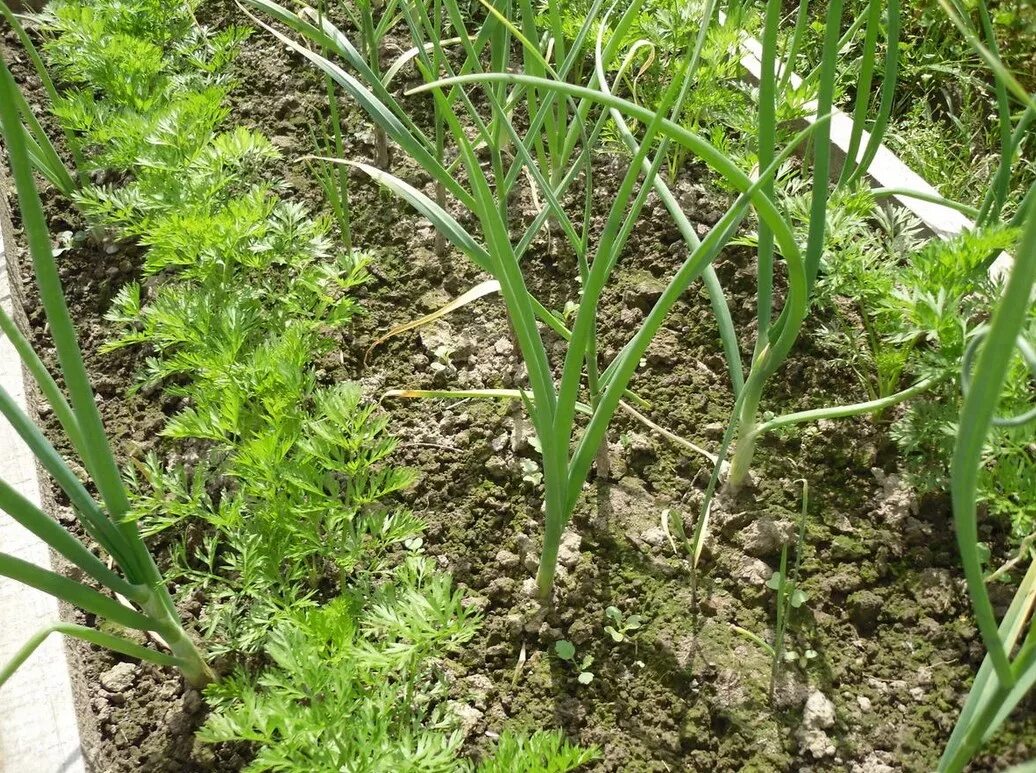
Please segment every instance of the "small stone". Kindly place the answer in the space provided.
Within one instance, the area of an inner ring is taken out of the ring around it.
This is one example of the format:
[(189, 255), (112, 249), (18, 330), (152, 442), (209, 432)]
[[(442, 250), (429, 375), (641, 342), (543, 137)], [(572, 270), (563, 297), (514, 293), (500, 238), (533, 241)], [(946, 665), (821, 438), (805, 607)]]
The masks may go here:
[(614, 479), (620, 479), (628, 473), (628, 469), (621, 444), (615, 443), (609, 444), (609, 461), (611, 468), (610, 472)]
[(881, 759), (881, 755), (889, 753), (877, 751), (871, 754), (861, 763), (853, 764), (852, 773), (895, 773), (896, 768)]
[(872, 703), (870, 699), (865, 696), (857, 696), (857, 702), (862, 712), (867, 713), (872, 710)]
[(741, 556), (740, 561), (734, 568), (732, 575), (734, 579), (756, 586), (764, 586), (773, 574), (773, 570), (762, 560), (748, 556)]
[(834, 704), (820, 691), (814, 690), (808, 696), (803, 713), (802, 724), (797, 734), (802, 748), (816, 759), (833, 756), (836, 750), (824, 730), (834, 725), (836, 717)]
[(540, 605), (535, 605), (531, 608), (527, 607), (524, 612), (525, 618), (525, 622), (523, 628), (526, 633), (533, 634), (538, 634), (545, 622), (548, 611), (547, 607)]
[(803, 725), (809, 728), (827, 729), (834, 725), (836, 718), (835, 705), (821, 692), (815, 689), (807, 698), (803, 714)]
[(562, 632), (559, 628), (553, 627), (544, 622), (540, 625), (539, 634), (541, 644), (548, 645), (561, 639), (562, 637)]
[(133, 663), (125, 662), (117, 664), (110, 669), (101, 674), (100, 679), (101, 686), (106, 690), (113, 693), (120, 693), (129, 689), (132, 685), (135, 678), (137, 666)]
[(906, 543), (911, 546), (923, 546), (929, 543), (932, 538), (932, 529), (928, 524), (912, 516), (907, 516), (903, 528), (903, 533)]
[(486, 707), (487, 698), (493, 691), (493, 681), (483, 674), (475, 674), (463, 679), (464, 683), (467, 685), (469, 692), (468, 696), (472, 704), (478, 709), (484, 711)]
[(626, 436), (626, 447), (631, 455), (636, 455), (653, 456), (655, 452), (654, 446), (651, 440), (646, 434), (634, 432)]
[(920, 604), (929, 612), (929, 616), (936, 617), (948, 615), (954, 610), (955, 584), (949, 570), (931, 567), (922, 571), (915, 594)]
[(489, 606), (489, 598), (482, 596), (469, 596), (462, 599), (461, 606), (466, 609), (482, 612)]
[(418, 300), (419, 307), (427, 312), (436, 311), (449, 302), (449, 297), (447, 293), (439, 288), (435, 288), (421, 296)]
[(653, 307), (665, 288), (664, 284), (653, 276), (645, 275), (627, 290), (624, 299), (629, 306), (633, 306), (646, 311)]
[(586, 621), (582, 620), (577, 620), (568, 628), (568, 639), (575, 644), (580, 645), (585, 643), (590, 640), (593, 634), (592, 626)]
[(449, 708), (454, 714), (457, 717), (461, 733), (466, 737), (470, 735), (482, 719), (484, 715), (483, 712), (473, 706), (456, 701), (450, 701), (448, 704)]
[(519, 556), (512, 552), (505, 549), (501, 549), (497, 553), (495, 557), (496, 564), (502, 569), (512, 569), (518, 566), (520, 561)]
[(492, 456), (486, 463), (486, 470), (493, 479), (502, 480), (508, 477), (508, 466), (506, 461), (500, 456)]
[(517, 613), (513, 613), (506, 616), (504, 623), (511, 637), (516, 637), (521, 634), (523, 626), (523, 619), (521, 615)]
[(170, 708), (165, 714), (162, 721), (165, 728), (168, 732), (175, 734), (184, 734), (189, 733), (191, 724), (191, 719), (189, 715), (178, 708)]
[(726, 509), (721, 502), (714, 502), (710, 515), (710, 519), (713, 527), (718, 533), (728, 536), (732, 535), (744, 528), (752, 521), (753, 513), (746, 511), (731, 512)]
[(580, 553), (581, 539), (579, 534), (571, 530), (565, 532), (562, 537), (558, 553), (558, 562), (563, 566), (570, 568), (574, 566), (578, 562)]
[(666, 533), (659, 525), (646, 530), (640, 535), (640, 539), (649, 546), (656, 548), (661, 548), (667, 541)]
[(200, 692), (192, 688), (187, 688), (183, 694), (181, 706), (183, 711), (188, 714), (194, 714), (201, 710), (203, 702)]
[(756, 519), (746, 527), (742, 533), (744, 549), (748, 554), (761, 558), (772, 556), (779, 552), (782, 547), (795, 539), (795, 525), (789, 521), (776, 522), (766, 516)]
[(909, 689), (909, 693), (914, 700), (918, 702), (923, 702), (925, 699), (926, 692), (924, 688), (920, 686)]

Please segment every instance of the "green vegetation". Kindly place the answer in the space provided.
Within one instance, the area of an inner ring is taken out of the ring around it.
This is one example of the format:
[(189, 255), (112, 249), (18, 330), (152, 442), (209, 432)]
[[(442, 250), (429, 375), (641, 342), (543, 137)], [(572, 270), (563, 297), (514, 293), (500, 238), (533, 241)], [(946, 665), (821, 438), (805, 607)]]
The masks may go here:
[[(789, 351), (804, 312), (805, 268), (785, 220), (761, 191), (767, 179), (803, 138), (790, 143), (755, 183), (729, 158), (702, 137), (662, 116), (671, 110), (678, 115), (705, 40), (703, 34), (687, 52), (686, 77), (668, 85), (660, 111), (653, 112), (609, 93), (603, 64), (614, 60), (622, 34), (613, 34), (606, 49), (602, 40), (606, 13), (596, 35), (596, 71), (587, 87), (557, 79), (574, 70), (575, 53), (588, 39), (599, 11), (588, 14), (567, 56), (553, 65), (540, 54), (540, 47), (500, 12), (489, 13), (477, 35), (467, 30), (456, 2), (443, 6), (465, 51), (465, 63), (456, 72), (446, 56), (438, 27), (414, 8), (408, 20), (419, 53), (415, 61), (430, 80), (434, 72), (429, 50), (437, 52), (449, 78), (427, 84), (416, 91), (431, 91), (456, 143), (468, 188), (441, 163), (433, 143), (417, 126), (407, 107), (386, 90), (342, 32), (323, 19), (318, 26), (268, 0), (249, 1), (304, 36), (317, 48), (336, 52), (364, 77), (362, 84), (331, 61), (268, 27), (270, 31), (333, 78), (437, 182), (475, 216), (480, 228), (474, 235), (437, 203), (392, 173), (358, 162), (349, 162), (397, 194), (433, 223), (446, 239), (499, 282), (530, 378), (529, 393), (522, 395), (542, 444), (545, 518), (544, 545), (537, 579), (541, 599), (551, 594), (561, 535), (572, 513), (614, 413), (641, 359), (674, 302), (710, 265), (754, 201), (801, 279), (780, 327), (779, 345), (763, 348), (758, 366), (746, 383), (744, 411), (754, 417), (763, 383)], [(603, 369), (598, 364), (598, 304), (657, 175), (665, 153), (650, 154), (655, 136), (698, 154), (743, 195), (703, 242), (687, 227), (684, 235), (691, 253), (681, 269), (670, 279), (661, 300), (613, 362)], [(560, 203), (579, 172), (590, 174), (589, 151), (610, 114), (628, 134), (623, 113), (647, 123), (647, 140), (629, 147), (633, 155), (600, 236), (590, 240), (592, 187), (585, 184), (581, 210), (573, 220)], [(531, 293), (520, 270), (520, 258), (549, 218), (556, 220), (578, 260), (581, 294), (571, 331)], [(508, 193), (521, 171), (527, 171), (547, 204), (524, 227), (520, 238), (513, 240), (508, 232)], [(537, 318), (569, 342), (559, 381), (555, 381)], [(526, 75), (507, 74), (501, 64), (482, 72), (481, 56), (503, 63), (514, 40), (521, 44)], [(576, 439), (576, 416), (585, 366), (591, 416), (585, 431)], [(493, 115), (487, 122), (461, 86), (482, 83)], [(620, 32), (630, 26), (641, 6), (634, 2), (617, 23)], [(492, 175), (485, 174), (475, 146), (490, 152)], [(519, 134), (513, 112), (521, 104), (529, 127)], [(585, 117), (597, 103), (607, 106), (587, 131)], [(732, 335), (728, 316), (720, 316), (725, 339)], [(643, 166), (649, 182), (637, 191), (637, 179)], [(722, 292), (714, 288), (713, 303), (726, 308)], [(464, 124), (475, 127), (477, 141), (467, 140)], [(737, 384), (740, 362), (730, 366)], [(751, 449), (734, 456), (743, 463)]]
[(1031, 317), (1032, 295), (1036, 282), (1036, 214), (1031, 214), (1019, 244), (1018, 255), (987, 328), (982, 331), (983, 346), (960, 413), (951, 469), (954, 519), (969, 592), (979, 629), (988, 652), (940, 763), (940, 771), (961, 771), (1036, 682), (1036, 627), (1030, 621), (1028, 633), (1023, 636), (1026, 616), (1031, 613), (1036, 579), (1036, 559), (1032, 563), (999, 627), (984, 579), (979, 549), (976, 502), (984, 446), (992, 425), (1033, 422), (1032, 411), (1014, 416), (1000, 413), (1003, 407), (1000, 399), (1017, 349), (1022, 349), (1026, 365), (1036, 374), (1036, 359), (1025, 335), (1026, 317)]
[(559, 640), (555, 642), (554, 649), (555, 653), (559, 659), (575, 668), (577, 675), (577, 680), (580, 684), (587, 685), (591, 683), (594, 679), (594, 673), (590, 670), (593, 664), (594, 660), (593, 656), (588, 654), (576, 661), (576, 647), (569, 640)]
[[(266, 135), (229, 122), (230, 64), (251, 32), (235, 25), (216, 32), (198, 26), (195, 2), (54, 0), (37, 19), (40, 47), (3, 5), (67, 137), (53, 145), (5, 67), (0, 76), (4, 135), (63, 387), (8, 318), (2, 320), (100, 495), (98, 503), (44, 436), (0, 393), (0, 407), (75, 505), (82, 533), (71, 534), (0, 486), (0, 505), (114, 596), (0, 555), (0, 571), (122, 625), (158, 633), (172, 655), (84, 626), (57, 624), (28, 642), (0, 682), (55, 630), (181, 671), (210, 701), (202, 741), (251, 743), (249, 770), (565, 771), (597, 758), (553, 732), (504, 733), (478, 762), (454, 712), (450, 661), (471, 647), (481, 621), (449, 577), (420, 552), (423, 522), (398, 502), (416, 474), (395, 466), (387, 419), (355, 383), (331, 383), (323, 366), (362, 309), (357, 297), (375, 257), (355, 242), (349, 174), (367, 176), (432, 224), (443, 260), (461, 258), (491, 277), (419, 320), (398, 323), (371, 347), (496, 292), (503, 302), (522, 367), (486, 389), (391, 389), (385, 397), (519, 400), (531, 422), (539, 460), (520, 458), (517, 468), (543, 524), (532, 614), (550, 615), (563, 537), (591, 479), (609, 477), (609, 430), (619, 409), (712, 463), (692, 536), (666, 510), (661, 531), (684, 544), (695, 602), (713, 505), (748, 513), (753, 459), (768, 437), (802, 424), (866, 415), (887, 431), (914, 494), (949, 492), (966, 586), (986, 655), (938, 770), (963, 771), (1036, 683), (1036, 445), (1036, 304), (1035, 84), (1023, 61), (1031, 33), (1010, 6), (940, 0), (939, 8), (911, 9), (897, 0), (675, 4), (665, 0), (480, 1), (297, 3), (245, 0), (250, 20), (321, 74), (329, 103), (304, 160), (327, 199), (323, 214), (290, 199), (277, 171), (286, 159)], [(76, 205), (94, 235), (141, 248), (141, 279), (121, 288), (106, 318), (114, 329), (103, 351), (137, 348), (144, 362), (134, 389), (174, 400), (155, 450), (121, 473), (105, 435), (61, 291), (32, 168)], [(709, 450), (674, 436), (629, 406), (634, 380), (674, 308), (700, 281), (709, 301), (732, 406)], [(769, 656), (771, 700), (785, 664), (819, 657), (788, 645), (809, 599), (801, 577), (811, 486), (803, 479), (796, 544), (774, 537), (780, 567), (755, 584), (777, 609), (772, 634), (730, 626)], [(936, 240), (887, 199), (911, 192), (869, 188), (866, 170), (885, 139), (895, 147), (932, 149), (920, 167), (949, 197), (921, 195), (970, 216), (975, 227)], [(673, 262), (641, 315), (616, 319), (605, 302), (650, 204), (674, 226)], [(855, 378), (859, 392), (830, 405), (774, 415), (767, 410), (779, 374), (808, 341)], [(538, 631), (551, 665), (593, 695), (613, 668), (576, 649), (588, 640), (519, 615), (515, 630)], [(609, 600), (594, 610), (598, 634), (613, 645), (654, 647), (652, 610)], [(673, 191), (690, 165), (728, 196), (708, 226), (697, 224)], [(217, 679), (179, 621), (165, 583), (205, 599), (199, 622), (205, 652), (228, 666)], [(988, 547), (979, 543), (979, 508), (1005, 531), (1014, 560), (987, 573)], [(347, 99), (374, 125), (373, 164), (350, 151)], [(1005, 616), (998, 620), (986, 585), (1029, 563)], [(714, 266), (734, 245), (754, 259), (736, 267), (750, 289), (724, 287)], [(757, 85), (744, 85), (740, 62), (744, 34), (760, 38), (762, 71)], [(846, 162), (831, 150), (832, 113), (838, 106), (854, 119)], [(161, 576), (140, 534), (169, 538)], [(553, 284), (531, 267), (541, 250), (561, 269)], [(168, 459), (172, 448), (191, 449), (187, 466)], [(859, 543), (839, 534), (830, 541), (863, 555)], [(115, 572), (92, 553), (94, 543), (114, 560)], [(734, 326), (742, 305), (752, 324)]]

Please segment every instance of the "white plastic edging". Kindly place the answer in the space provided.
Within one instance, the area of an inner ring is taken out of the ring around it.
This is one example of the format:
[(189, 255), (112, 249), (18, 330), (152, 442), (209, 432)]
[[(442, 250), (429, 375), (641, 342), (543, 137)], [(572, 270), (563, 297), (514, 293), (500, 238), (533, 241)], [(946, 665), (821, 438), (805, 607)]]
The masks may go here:
[[(0, 773), (84, 773), (85, 768), (65, 646), (60, 635), (52, 634), (0, 689)], [(0, 575), (0, 664), (5, 664), (36, 631), (60, 618), (59, 602), (53, 597)], [(0, 478), (33, 503), (41, 506), (41, 490), (35, 458), (7, 421), (0, 417)], [(17, 277), (16, 256), (4, 254), (11, 230), (3, 197), (3, 180), (0, 176), (0, 304), (17, 322), (22, 316)], [(48, 546), (4, 514), (0, 513), (0, 550), (45, 568), (51, 568), (51, 554)], [(0, 333), (0, 384), (24, 410), (28, 410), (26, 383), (20, 359), (10, 341)]]
[[(905, 189), (928, 195), (941, 196), (940, 192), (905, 164), (883, 144), (879, 144), (877, 152), (865, 173), (874, 187)], [(915, 215), (934, 236), (947, 239), (974, 227), (974, 222), (957, 210), (943, 205), (907, 196), (899, 195), (893, 197), (897, 203)], [(844, 157), (848, 155), (854, 123), (851, 116), (836, 108), (832, 112), (830, 124), (831, 143)], [(741, 43), (744, 53), (740, 62), (756, 84), (761, 78), (762, 43), (756, 39), (747, 37)], [(1007, 253), (1002, 253), (989, 268), (989, 276), (996, 278), (1006, 276), (1014, 262)], [(870, 139), (870, 133), (864, 130), (859, 144), (857, 161), (861, 160)], [(815, 101), (806, 105), (805, 121), (812, 124), (817, 118)], [(797, 74), (791, 73), (789, 77), (790, 84), (797, 88), (803, 82)], [(777, 64), (778, 72), (787, 65), (780, 59)]]

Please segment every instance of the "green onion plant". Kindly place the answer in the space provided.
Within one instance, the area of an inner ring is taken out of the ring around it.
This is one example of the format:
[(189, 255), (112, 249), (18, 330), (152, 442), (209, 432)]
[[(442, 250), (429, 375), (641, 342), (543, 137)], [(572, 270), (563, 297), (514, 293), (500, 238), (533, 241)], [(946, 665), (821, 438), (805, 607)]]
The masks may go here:
[[(408, 202), (466, 256), (497, 280), (529, 377), (529, 389), (520, 391), (543, 447), (545, 538), (537, 579), (541, 598), (551, 593), (561, 535), (577, 503), (612, 418), (643, 355), (675, 302), (708, 268), (752, 208), (768, 224), (796, 276), (806, 273), (789, 224), (762, 189), (783, 161), (826, 121), (822, 119), (792, 139), (754, 181), (729, 156), (678, 122), (681, 101), (692, 83), (702, 38), (688, 51), (679, 76), (666, 90), (659, 110), (651, 110), (612, 94), (602, 77), (642, 2), (635, 0), (619, 17), (608, 42), (597, 36), (594, 76), (575, 84), (577, 54), (605, 11), (595, 2), (562, 61), (555, 66), (542, 54), (543, 41), (529, 39), (532, 29), (523, 20), (512, 21), (507, 3), (488, 4), (484, 22), (470, 31), (456, 0), (442, 1), (450, 29), (437, 27), (422, 3), (403, 6), (418, 52), (415, 63), (427, 83), (409, 93), (432, 95), (454, 143), (455, 165), (442, 165), (434, 141), (416, 126), (411, 105), (390, 93), (346, 35), (329, 23), (312, 24), (312, 14), (294, 13), (269, 0), (246, 1), (299, 34), (309, 48), (264, 24), (267, 29), (326, 73), (436, 182), (477, 220), (477, 228), (466, 228), (437, 202), (390, 172), (359, 162), (348, 162)], [(611, 363), (600, 364), (597, 347), (599, 302), (657, 176), (665, 154), (655, 152), (662, 142), (677, 143), (701, 159), (740, 193), (731, 208), (701, 242), (689, 240), (693, 247), (642, 324)], [(580, 298), (571, 331), (536, 298), (526, 281), (522, 258), (548, 219), (556, 223), (577, 260)], [(589, 225), (592, 200), (589, 159), (606, 121), (615, 111), (643, 126), (642, 136), (629, 145), (633, 156), (611, 201), (603, 231), (592, 240)], [(544, 205), (512, 238), (509, 193), (525, 176)], [(568, 342), (563, 362), (551, 364), (541, 325)], [(539, 74), (510, 72), (509, 51), (518, 43), (527, 63), (536, 62)], [(463, 57), (433, 56), (445, 39), (459, 38)], [(351, 72), (311, 49), (331, 50)], [(576, 420), (581, 401), (592, 411), (585, 424)], [(584, 182), (581, 200), (569, 193), (576, 178)], [(488, 108), (476, 108), (476, 89)], [(566, 207), (576, 199), (574, 218)]]
[[(351, 211), (348, 168), (331, 168), (315, 162), (310, 168), (322, 189), (339, 227), (343, 246), (347, 251), (352, 249)], [(325, 86), (328, 102), (328, 113), (325, 125), (320, 125), (320, 132), (313, 131), (313, 144), (317, 153), (342, 157), (345, 153), (344, 135), (342, 130), (341, 111), (337, 89), (333, 79), (325, 75)], [(319, 3), (316, 10), (318, 21), (322, 20), (325, 14), (325, 4)]]
[(151, 663), (179, 668), (192, 686), (205, 686), (214, 675), (181, 623), (166, 586), (133, 521), (127, 518), (129, 503), (120, 472), (103, 427), (61, 287), (42, 205), (33, 176), (33, 163), (21, 122), (18, 89), (6, 64), (0, 60), (0, 123), (34, 272), (68, 399), (12, 319), (0, 311), (0, 329), (10, 338), (99, 492), (100, 502), (94, 499), (63, 457), (6, 391), (0, 389), (0, 411), (70, 500), (83, 532), (111, 558), (114, 569), (92, 552), (87, 545), (7, 484), (0, 481), (0, 508), (83, 572), (88, 581), (73, 580), (5, 553), (0, 553), (0, 574), (33, 587), (121, 627), (148, 632), (166, 643), (169, 653), (142, 646), (127, 637), (86, 626), (57, 622), (36, 633), (0, 671), (0, 686), (50, 633), (63, 633)]
[[(1036, 603), (1036, 551), (1030, 542), (1024, 543), (1016, 563), (1026, 560), (1030, 563), (1006, 612), (998, 625), (983, 573), (978, 530), (978, 481), (985, 459), (988, 436), (994, 427), (1019, 427), (1036, 423), (1036, 407), (1012, 416), (999, 416), (998, 407), (1014, 359), (1020, 355), (1032, 378), (1036, 378), (1036, 353), (1028, 323), (1032, 313), (1036, 278), (1036, 184), (1029, 189), (1008, 224), (1023, 228), (1003, 290), (987, 325), (977, 327), (962, 360), (961, 383), (964, 398), (959, 417), (951, 466), (951, 491), (955, 529), (970, 598), (981, 637), (987, 653), (939, 763), (939, 773), (960, 772), (999, 729), (1017, 705), (1036, 684), (1036, 624), (1032, 618)], [(978, 12), (982, 35), (972, 25), (969, 14), (956, 2), (939, 2), (994, 74), (1002, 158), (976, 216), (980, 226), (1001, 222), (1019, 146), (1036, 115), (1036, 99), (1022, 89), (1000, 61), (986, 3), (979, 3)], [(1011, 98), (1023, 107), (1015, 121)], [(991, 254), (987, 262), (991, 264), (999, 255)]]
[(802, 556), (805, 546), (806, 527), (809, 507), (809, 485), (807, 480), (802, 479), (802, 503), (795, 547), (795, 558), (790, 573), (788, 566), (788, 543), (782, 546), (779, 568), (768, 582), (768, 586), (776, 591), (776, 614), (774, 638), (772, 649), (770, 687), (769, 691), (772, 700), (775, 693), (775, 689), (785, 657), (785, 641), (789, 620), (794, 610), (800, 607), (806, 599), (806, 595), (798, 586)]
[[(824, 29), (824, 57), (806, 80), (818, 84), (820, 111), (830, 95), (825, 88), (833, 76), (828, 53), (842, 50), (851, 37), (863, 30), (864, 35), (860, 90), (856, 97), (849, 155), (836, 187), (846, 189), (862, 176), (873, 158), (889, 120), (897, 63), (900, 7), (894, 2), (888, 2), (882, 14), (872, 4), (836, 42), (830, 14)], [(750, 389), (739, 419), (740, 432), (727, 485), (735, 489), (745, 480), (756, 442), (769, 431), (799, 423), (876, 413), (935, 391), (949, 380), (960, 360), (960, 352), (947, 369), (930, 369), (912, 384), (899, 388), (898, 383), (882, 389), (871, 401), (807, 410), (781, 416), (759, 423), (754, 420), (752, 403), (758, 398), (756, 390)], [(896, 194), (926, 200), (956, 209), (975, 219), (978, 229), (1015, 228), (1021, 225), (1023, 207), (1034, 198), (1032, 189), (1023, 199), (1023, 205), (1009, 218), (1003, 213), (1019, 151), (1036, 115), (1030, 98), (1023, 101), (1023, 108), (1014, 118), (1008, 110), (998, 109), (999, 133), (1003, 143), (1000, 166), (991, 177), (987, 195), (978, 209), (935, 195), (893, 188), (877, 188), (870, 193), (876, 201)], [(772, 81), (776, 67), (767, 63), (778, 42), (771, 27), (779, 15), (773, 4), (768, 4), (763, 38), (764, 60), (760, 91), (759, 150), (762, 161), (768, 157), (775, 112)], [(813, 202), (809, 219), (807, 252), (811, 266), (808, 288), (811, 292), (823, 254), (818, 195), (825, 196), (814, 159)], [(758, 327), (763, 330), (769, 317), (767, 300), (771, 293), (771, 250), (764, 223), (759, 226)], [(865, 142), (863, 131), (873, 78), (880, 68), (882, 76), (878, 105), (869, 136)], [(998, 82), (1003, 71), (992, 52), (997, 48), (990, 29), (984, 21), (988, 47), (986, 58)], [(974, 45), (982, 45), (966, 14), (955, 10), (951, 15)], [(870, 25), (880, 22), (885, 36), (885, 62), (879, 67), (875, 59), (878, 42)], [(789, 47), (793, 54), (801, 44), (803, 16), (799, 14)], [(788, 67), (776, 86), (776, 95), (791, 78)], [(982, 268), (988, 268), (1001, 254), (999, 249), (991, 252)], [(969, 340), (977, 330), (969, 321), (962, 329)], [(1006, 98), (1005, 88), (997, 87), (998, 104)], [(979, 8), (979, 17), (985, 19), (989, 12)], [(826, 11), (831, 14), (835, 6), (829, 5)], [(756, 358), (762, 350), (757, 342)]]
[[(403, 19), (399, 0), (347, 0), (338, 5), (359, 33), (360, 49), (373, 76), (378, 78), (382, 78), (381, 55), (382, 44), (387, 33)], [(375, 163), (381, 168), (387, 168), (389, 162), (387, 136), (383, 127), (375, 125)], [(324, 15), (321, 11), (317, 13), (323, 22)]]
[[(1036, 627), (1031, 618), (1036, 601), (1036, 550), (1028, 549), (1032, 561), (1005, 615), (998, 627), (983, 574), (977, 522), (977, 483), (987, 435), (994, 424), (1036, 422), (1036, 411), (1030, 410), (1016, 417), (998, 417), (996, 408), (1016, 349), (1036, 378), (1036, 351), (1024, 335), (1024, 325), (1033, 301), (1033, 291), (1036, 286), (1036, 208), (1030, 200), (1025, 229), (1004, 292), (987, 328), (973, 339), (971, 352), (980, 347), (973, 373), (962, 380), (968, 387), (960, 414), (951, 471), (951, 490), (956, 534), (968, 588), (978, 627), (987, 653), (939, 765), (939, 771), (955, 772), (962, 770), (982, 745), (995, 733), (1021, 699), (1036, 685)], [(965, 362), (964, 375), (970, 368), (970, 362)]]
[[(64, 162), (21, 91), (17, 89), (12, 97), (20, 115), (24, 144), (34, 168), (65, 196), (70, 196), (77, 190), (82, 179), (79, 175), (84, 167), (78, 141), (70, 131), (64, 130), (65, 143), (73, 160), (73, 166), (70, 170)], [(0, 15), (11, 27), (28, 57), (52, 107), (59, 102), (58, 92), (38, 50), (25, 28), (20, 16), (14, 12), (5, 0), (0, 0)]]
[[(728, 488), (735, 492), (747, 479), (758, 438), (763, 433), (757, 418), (765, 385), (781, 366), (792, 350), (808, 313), (813, 291), (820, 271), (826, 235), (831, 169), (830, 125), (826, 121), (815, 132), (809, 157), (812, 176), (812, 193), (807, 240), (801, 261), (790, 261), (787, 254), (787, 298), (782, 313), (775, 318), (772, 307), (774, 292), (774, 239), (766, 222), (761, 219), (758, 233), (757, 298), (757, 325), (755, 349), (738, 414), (735, 418), (737, 433), (727, 481)], [(776, 144), (778, 88), (785, 80), (777, 71), (776, 58), (782, 7), (776, 0), (769, 0), (764, 18), (762, 70), (759, 89), (760, 111), (757, 140), (760, 166), (772, 160)], [(826, 8), (821, 58), (814, 73), (817, 85), (816, 116), (828, 116), (834, 104), (838, 60), (843, 41), (841, 34), (843, 2), (834, 0)], [(868, 39), (877, 37), (876, 29), (882, 22), (881, 13), (872, 13), (865, 20)], [(880, 114), (870, 136), (868, 148), (880, 142), (883, 127)], [(895, 66), (890, 64), (886, 69), (885, 82), (895, 81)], [(896, 15), (892, 10), (898, 0), (890, 0), (890, 19)], [(769, 185), (764, 192), (772, 196), (773, 188)], [(791, 65), (785, 64), (786, 75)]]

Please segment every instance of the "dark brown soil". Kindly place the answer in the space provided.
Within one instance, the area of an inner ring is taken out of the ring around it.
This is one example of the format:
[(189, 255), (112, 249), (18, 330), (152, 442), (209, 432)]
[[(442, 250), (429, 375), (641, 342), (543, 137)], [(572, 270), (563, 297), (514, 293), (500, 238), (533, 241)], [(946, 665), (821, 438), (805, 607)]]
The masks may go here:
[[(883, 421), (864, 419), (808, 427), (763, 442), (755, 461), (756, 486), (716, 507), (695, 590), (687, 559), (673, 548), (661, 527), (665, 509), (677, 512), (691, 532), (708, 474), (706, 464), (624, 416), (611, 431), (612, 475), (589, 484), (565, 542), (554, 607), (542, 612), (527, 594), (542, 531), (531, 432), (519, 405), (502, 402), (385, 402), (401, 441), (400, 460), (421, 472), (406, 501), (429, 522), (425, 548), (465, 586), (486, 617), (480, 637), (456, 664), (455, 698), (469, 705), (471, 749), (505, 726), (562, 728), (573, 739), (602, 748), (601, 771), (922, 771), (934, 767), (983, 653), (969, 616), (946, 502), (917, 500), (896, 478), (895, 457)], [(326, 378), (359, 380), (373, 399), (389, 388), (513, 387), (521, 371), (500, 298), (491, 295), (427, 328), (395, 338), (363, 357), (379, 331), (439, 307), (483, 278), (459, 255), (436, 256), (432, 228), (360, 176), (354, 176), (354, 240), (373, 255), (374, 280), (365, 290), (366, 317), (353, 326)], [(171, 673), (79, 647), (97, 770), (235, 770), (246, 761), (244, 753), (196, 747), (192, 733), (205, 715), (199, 700)], [(668, 429), (710, 449), (717, 446), (732, 400), (708, 300), (695, 289), (675, 308), (631, 387), (654, 406), (649, 415)], [(62, 255), (62, 271), (106, 417), (124, 458), (137, 457), (150, 445), (167, 407), (158, 393), (126, 397), (140, 353), (100, 356), (96, 349), (109, 332), (102, 318), (116, 289), (136, 274), (136, 252), (77, 247)], [(239, 61), (233, 116), (269, 134), (285, 154), (284, 172), (294, 193), (316, 202), (319, 190), (292, 158), (310, 152), (310, 126), (323, 107), (322, 84), (307, 68), (258, 32)], [(657, 201), (650, 202), (603, 305), (604, 357), (615, 354), (683, 257), (677, 235)], [(786, 665), (770, 700), (770, 656), (739, 629), (772, 641), (775, 594), (764, 585), (778, 562), (782, 536), (799, 515), (802, 477), (812, 489), (801, 577), (809, 601), (792, 619), (788, 648), (815, 658)], [(854, 400), (861, 394), (853, 375), (807, 334), (767, 392), (765, 410), (779, 412)], [(558, 309), (573, 292), (574, 264), (541, 241), (526, 258), (525, 271), (542, 301)], [(750, 330), (753, 298), (751, 252), (732, 247), (717, 265), (740, 329)], [(993, 770), (1035, 754), (1036, 720), (1032, 700), (975, 770)], [(725, 194), (707, 186), (702, 169), (685, 169), (676, 187), (693, 221), (708, 226), (725, 207)], [(643, 628), (617, 643), (603, 630), (608, 605), (647, 619)], [(350, 108), (348, 155), (370, 160), (374, 141), (369, 126)], [(592, 654), (593, 682), (580, 684), (577, 670), (553, 656), (559, 638), (575, 643), (578, 660)], [(600, 210), (608, 204), (618, 160), (597, 158)], [(232, 2), (213, 0), (203, 10), (216, 23), (240, 18)], [(420, 185), (428, 180), (394, 153), (393, 172)], [(52, 206), (54, 232), (82, 227)]]

